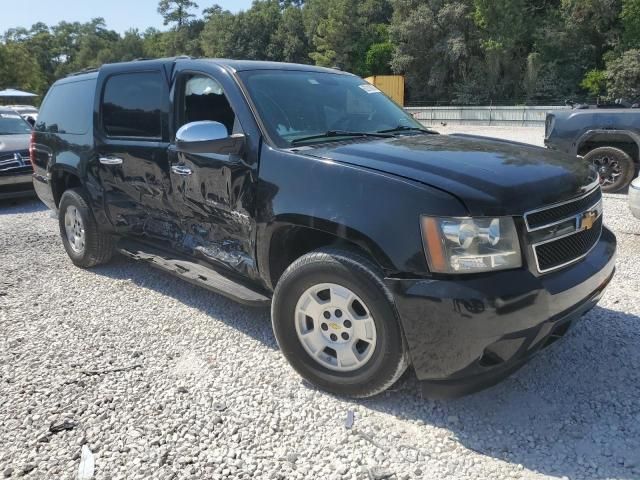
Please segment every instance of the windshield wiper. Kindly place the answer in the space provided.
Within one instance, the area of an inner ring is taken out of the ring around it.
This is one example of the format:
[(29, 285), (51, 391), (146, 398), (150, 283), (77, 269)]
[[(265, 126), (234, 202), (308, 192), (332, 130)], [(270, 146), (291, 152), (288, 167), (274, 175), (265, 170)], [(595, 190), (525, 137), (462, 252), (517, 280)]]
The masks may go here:
[(407, 126), (403, 125), (400, 125), (391, 129), (381, 130), (377, 132), (382, 134), (389, 133), (397, 132), (412, 131), (416, 131), (424, 133), (435, 134), (438, 132), (424, 128)]
[(292, 146), (301, 142), (309, 141), (319, 139), (329, 138), (336, 137), (367, 137), (390, 138), (394, 136), (383, 132), (358, 132), (338, 130), (330, 130), (322, 134), (319, 134), (295, 139), (290, 142)]

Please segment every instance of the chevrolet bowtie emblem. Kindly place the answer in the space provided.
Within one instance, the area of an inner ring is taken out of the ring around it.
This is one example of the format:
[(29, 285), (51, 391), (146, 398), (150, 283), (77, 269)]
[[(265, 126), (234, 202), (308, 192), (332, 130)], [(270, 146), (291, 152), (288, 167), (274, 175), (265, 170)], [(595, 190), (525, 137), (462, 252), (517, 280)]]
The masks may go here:
[(595, 222), (597, 217), (597, 213), (594, 211), (589, 211), (591, 212), (587, 212), (581, 217), (580, 228), (582, 230), (588, 230), (592, 228)]

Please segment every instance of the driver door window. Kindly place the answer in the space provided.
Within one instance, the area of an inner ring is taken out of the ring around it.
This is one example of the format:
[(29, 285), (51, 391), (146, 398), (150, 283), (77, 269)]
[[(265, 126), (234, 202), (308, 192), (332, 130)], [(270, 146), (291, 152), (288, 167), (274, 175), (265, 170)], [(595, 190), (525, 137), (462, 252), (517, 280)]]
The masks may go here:
[(182, 109), (178, 126), (179, 127), (188, 123), (200, 121), (215, 121), (224, 125), (227, 129), (229, 135), (241, 132), (240, 126), (220, 84), (212, 78), (201, 74), (192, 74), (187, 77), (182, 93)]

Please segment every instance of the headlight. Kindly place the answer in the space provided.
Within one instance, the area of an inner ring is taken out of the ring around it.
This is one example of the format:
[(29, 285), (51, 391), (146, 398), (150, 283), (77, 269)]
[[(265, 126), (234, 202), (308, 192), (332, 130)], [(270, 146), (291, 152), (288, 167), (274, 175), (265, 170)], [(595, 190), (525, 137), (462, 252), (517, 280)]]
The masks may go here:
[(486, 218), (454, 218), (432, 217), (423, 216), (421, 220), (422, 234), (426, 255), (431, 271), (438, 273), (473, 273), (517, 268), (522, 266), (522, 259), (518, 237), (514, 222), (511, 217)]

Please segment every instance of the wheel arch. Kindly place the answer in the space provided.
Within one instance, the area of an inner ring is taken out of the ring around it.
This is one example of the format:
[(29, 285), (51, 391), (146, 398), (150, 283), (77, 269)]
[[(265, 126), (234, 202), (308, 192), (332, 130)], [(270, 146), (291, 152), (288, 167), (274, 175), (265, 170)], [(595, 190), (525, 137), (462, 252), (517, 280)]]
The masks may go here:
[(595, 129), (585, 132), (578, 140), (575, 147), (577, 155), (583, 156), (596, 148), (607, 146), (617, 148), (624, 151), (633, 159), (636, 164), (640, 163), (640, 134), (627, 130), (601, 129)]
[(63, 164), (59, 164), (52, 167), (50, 180), (53, 197), (56, 207), (59, 207), (61, 197), (66, 190), (73, 188), (84, 187), (80, 176), (77, 171)]
[(260, 268), (264, 272), (263, 278), (270, 288), (274, 289), (279, 279), (289, 265), (302, 256), (321, 247), (336, 246), (357, 252), (366, 256), (383, 270), (392, 269), (392, 262), (376, 242), (363, 233), (345, 225), (324, 219), (297, 216), (293, 219), (286, 216), (277, 219), (270, 227), (263, 237), (266, 241), (258, 257)]

